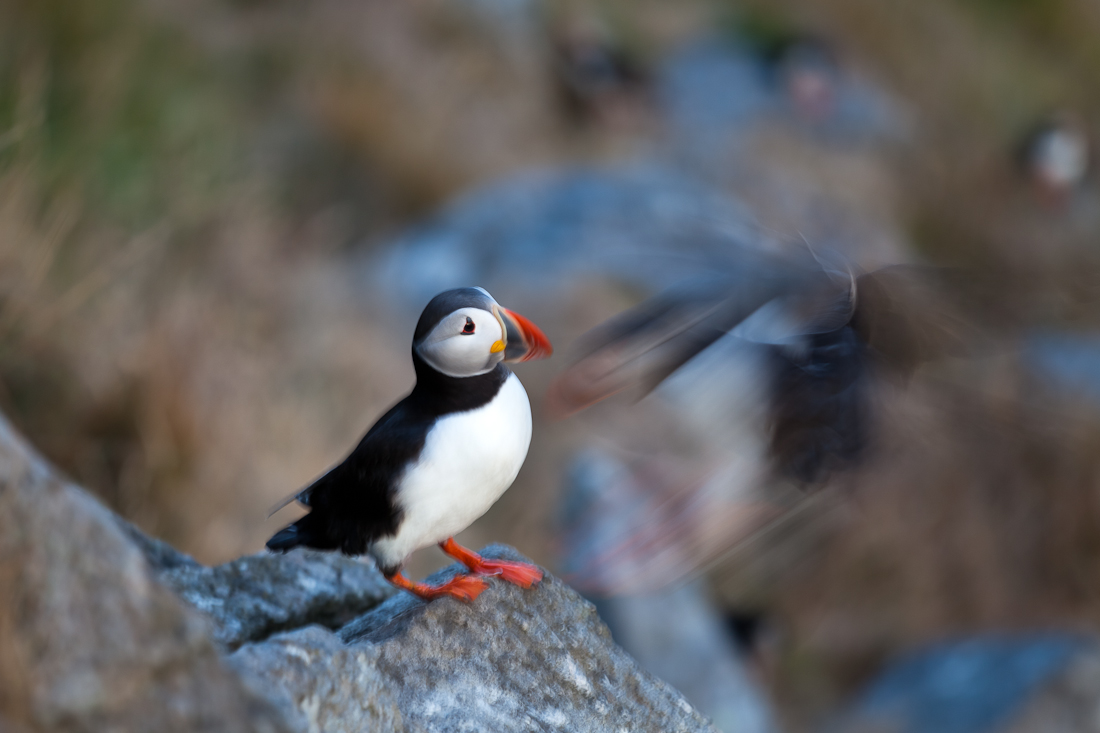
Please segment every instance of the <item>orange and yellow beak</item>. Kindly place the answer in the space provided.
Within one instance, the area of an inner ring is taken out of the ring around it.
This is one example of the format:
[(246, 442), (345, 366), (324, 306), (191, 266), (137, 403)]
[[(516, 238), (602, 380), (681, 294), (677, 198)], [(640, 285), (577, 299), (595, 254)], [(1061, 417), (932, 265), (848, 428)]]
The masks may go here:
[(504, 339), (496, 341), (491, 348), (492, 353), (504, 352), (504, 362), (521, 362), (549, 357), (553, 351), (551, 343), (545, 335), (532, 321), (521, 315), (498, 305), (494, 305), (494, 311), (505, 335)]

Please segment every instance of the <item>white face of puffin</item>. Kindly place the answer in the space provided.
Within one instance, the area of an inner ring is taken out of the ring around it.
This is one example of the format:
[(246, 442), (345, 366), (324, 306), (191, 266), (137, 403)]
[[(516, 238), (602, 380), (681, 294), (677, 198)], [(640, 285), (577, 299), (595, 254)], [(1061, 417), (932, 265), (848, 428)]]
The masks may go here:
[(420, 324), (414, 346), (416, 353), (436, 371), (451, 377), (472, 377), (489, 372), (502, 362), (512, 362), (543, 358), (553, 353), (550, 342), (537, 326), (521, 315), (501, 306), (483, 288), (463, 288), (442, 293), (430, 302), (422, 317), (422, 322), (432, 317), (434, 309), (450, 304), (454, 309), (444, 316), (422, 337)]
[(458, 310), (443, 319), (417, 347), (418, 352), (425, 361), (438, 371), (451, 377), (468, 377), (489, 372), (505, 358), (506, 335), (504, 326), (494, 313), (477, 308), (467, 307)]

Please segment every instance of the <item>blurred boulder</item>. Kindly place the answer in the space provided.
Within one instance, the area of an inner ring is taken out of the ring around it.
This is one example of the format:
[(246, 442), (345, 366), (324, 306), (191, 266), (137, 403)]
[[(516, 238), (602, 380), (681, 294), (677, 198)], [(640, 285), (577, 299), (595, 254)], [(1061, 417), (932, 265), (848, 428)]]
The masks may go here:
[(648, 163), (640, 163), (618, 168), (603, 169), (578, 167), (527, 173), (482, 188), (461, 197), (428, 222), (396, 240), (378, 259), (367, 260), (364, 272), (372, 282), (365, 290), (372, 291), (377, 283), (405, 302), (422, 302), (443, 289), (476, 283), (497, 291), (499, 284), (529, 292), (532, 287), (555, 293), (581, 278), (606, 277), (649, 288), (661, 288), (714, 263), (768, 246), (746, 210), (721, 192), (674, 168)]
[[(288, 709), (296, 709), (313, 730), (363, 730), (369, 728), (412, 731), (525, 731), (548, 730), (593, 731), (626, 730), (713, 731), (709, 724), (677, 691), (638, 668), (634, 660), (615, 645), (593, 607), (560, 581), (549, 575), (534, 591), (496, 582), (469, 606), (449, 599), (426, 604), (406, 594), (397, 595), (335, 633), (314, 626), (274, 637), (264, 642), (244, 645), (229, 659), (255, 682), (285, 697)], [(495, 546), (482, 551), (487, 557), (524, 559), (508, 547)], [(430, 582), (441, 582), (457, 573), (457, 565), (433, 575)]]
[[(515, 292), (557, 300), (580, 283), (605, 281), (650, 293), (714, 270), (727, 271), (745, 267), (762, 254), (783, 249), (804, 250), (809, 241), (815, 250), (834, 249), (860, 267), (874, 267), (904, 261), (887, 204), (877, 205), (881, 196), (867, 197), (866, 210), (820, 205), (826, 193), (813, 179), (796, 171), (782, 180), (766, 177), (765, 169), (732, 164), (727, 168), (757, 187), (767, 184), (772, 202), (792, 215), (781, 229), (762, 226), (758, 215), (767, 208), (726, 190), (696, 170), (646, 159), (615, 167), (568, 167), (533, 171), (508, 177), (459, 197), (426, 222), (407, 231), (379, 251), (366, 254), (359, 263), (363, 293), (382, 291), (392, 300), (418, 306), (442, 290), (477, 283), (503, 299)], [(702, 153), (711, 162), (720, 161), (721, 150), (711, 147)], [(867, 183), (880, 193), (888, 187), (876, 175)]]
[(1100, 405), (1100, 335), (1093, 333), (1047, 332), (1034, 333), (1026, 342), (1024, 348), (1024, 361), (1035, 370), (1044, 382), (1076, 399), (1084, 398), (1092, 405)]
[(988, 635), (941, 643), (912, 653), (889, 665), (860, 697), (851, 710), (832, 730), (853, 733), (887, 731), (904, 733), (1082, 733), (1100, 730), (1100, 655), (1094, 642), (1071, 634), (1050, 633), (1026, 635)]
[(15, 434), (9, 423), (0, 420), (0, 731), (175, 731), (220, 730), (277, 732), (293, 730), (273, 705), (244, 686), (237, 676), (224, 666), (200, 618), (157, 582), (150, 567), (112, 513), (80, 489), (62, 479)]

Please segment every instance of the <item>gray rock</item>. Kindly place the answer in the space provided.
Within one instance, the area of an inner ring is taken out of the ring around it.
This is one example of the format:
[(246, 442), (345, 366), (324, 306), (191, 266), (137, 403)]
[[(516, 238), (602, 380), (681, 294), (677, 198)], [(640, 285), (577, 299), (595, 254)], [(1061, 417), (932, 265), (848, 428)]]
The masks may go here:
[(292, 731), (278, 708), (251, 690), (223, 664), (201, 618), (156, 580), (149, 564), (112, 513), (86, 493), (58, 477), (0, 418), (0, 729), (36, 731), (93, 731), (97, 733), (155, 731)]
[(724, 733), (773, 733), (779, 729), (766, 696), (751, 677), (743, 658), (701, 582), (695, 582), (649, 594), (617, 597), (596, 601), (600, 614), (608, 624), (616, 641), (632, 654), (642, 667), (675, 686)]
[[(230, 660), (265, 689), (277, 690), (314, 730), (401, 729), (411, 731), (613, 731), (617, 730), (714, 731), (704, 718), (674, 689), (640, 669), (613, 641), (591, 605), (558, 580), (549, 575), (536, 589), (526, 590), (497, 581), (471, 605), (445, 599), (426, 604), (405, 593), (397, 595), (334, 634), (314, 627), (242, 647)], [(489, 557), (523, 559), (510, 548), (495, 546), (482, 552)], [(459, 571), (457, 565), (433, 575), (430, 582), (441, 582)], [(346, 721), (360, 721), (358, 729)]]
[(388, 687), (389, 681), (377, 666), (380, 648), (372, 645), (346, 645), (332, 632), (318, 625), (275, 636), (263, 643), (246, 645), (230, 658), (230, 662), (258, 690), (279, 701), (288, 717), (295, 718), (303, 729), (333, 733), (355, 733), (378, 730), (398, 732), (406, 730), (395, 698)]
[(338, 554), (296, 550), (286, 555), (263, 553), (245, 557), (211, 568), (192, 563), (178, 563), (161, 571), (161, 580), (212, 621), (214, 639), (227, 650), (235, 649), (245, 642), (261, 640), (277, 632), (315, 624), (336, 628), (377, 605), (396, 592), (374, 567)]
[(1071, 333), (1046, 331), (1034, 334), (1026, 341), (1023, 352), (1024, 362), (1038, 372), (1044, 382), (1066, 393), (1070, 396), (1087, 400), (1093, 405), (1100, 404), (1100, 333)]

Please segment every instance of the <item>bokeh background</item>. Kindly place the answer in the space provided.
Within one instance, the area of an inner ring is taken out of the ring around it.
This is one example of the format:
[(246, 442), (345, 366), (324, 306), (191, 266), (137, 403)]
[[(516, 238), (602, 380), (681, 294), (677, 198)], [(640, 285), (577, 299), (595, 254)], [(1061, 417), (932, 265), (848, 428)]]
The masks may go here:
[[(707, 597), (735, 630), (747, 628), (755, 674), (790, 730), (817, 726), (895, 654), (950, 635), (1040, 628), (1095, 632), (1100, 604), (1100, 201), (1087, 150), (1100, 128), (1100, 7), (1090, 0), (676, 0), (427, 0), (383, 1), (164, 0), (0, 1), (0, 407), (55, 464), (140, 528), (211, 564), (252, 552), (291, 517), (266, 518), (267, 508), (341, 458), (373, 420), (413, 384), (407, 343), (422, 305), (443, 286), (477, 283), (542, 326), (563, 355), (577, 336), (675, 279), (697, 250), (813, 242), (866, 269), (897, 262), (952, 266), (970, 274), (946, 296), (973, 326), (975, 350), (878, 388), (874, 452), (808, 525), (762, 541), (704, 576)], [(562, 566), (561, 496), (576, 479), (576, 457), (607, 424), (546, 418), (540, 399), (558, 366), (552, 361), (519, 366), (537, 415), (533, 450), (514, 488), (463, 539), (472, 545), (505, 540), (552, 569)], [(420, 574), (443, 562), (429, 549), (412, 566)], [(1036, 153), (1050, 134), (1063, 134), (1056, 153)]]

